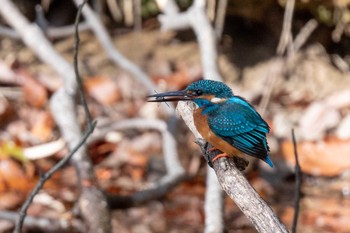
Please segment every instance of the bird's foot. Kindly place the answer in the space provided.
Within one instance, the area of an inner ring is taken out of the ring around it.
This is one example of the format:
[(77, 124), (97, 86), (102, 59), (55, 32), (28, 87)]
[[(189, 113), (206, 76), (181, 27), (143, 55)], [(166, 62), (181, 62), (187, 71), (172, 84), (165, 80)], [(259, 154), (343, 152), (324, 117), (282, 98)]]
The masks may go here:
[(196, 139), (195, 143), (199, 145), (201, 150), (203, 154), (205, 159), (210, 167), (213, 168), (213, 165), (210, 158), (210, 153), (209, 153), (211, 148), (208, 149), (209, 145), (210, 147), (209, 143), (204, 140), (204, 139), (199, 138), (197, 139)]
[(212, 163), (213, 162), (222, 157), (231, 157), (226, 153), (223, 153), (219, 154), (212, 159)]
[(207, 151), (212, 152), (216, 150), (220, 150), (217, 148), (213, 147), (211, 148)]

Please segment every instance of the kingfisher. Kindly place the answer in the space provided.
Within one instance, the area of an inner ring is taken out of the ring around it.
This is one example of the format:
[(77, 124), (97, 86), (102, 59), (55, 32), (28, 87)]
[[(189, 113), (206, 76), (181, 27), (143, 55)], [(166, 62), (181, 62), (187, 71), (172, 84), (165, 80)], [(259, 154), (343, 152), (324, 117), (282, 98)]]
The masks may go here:
[(206, 141), (210, 143), (214, 149), (218, 149), (222, 152), (211, 160), (214, 161), (221, 157), (241, 156), (243, 154), (249, 155), (262, 160), (272, 167), (274, 167), (269, 155), (269, 147), (267, 142), (266, 135), (270, 131), (270, 127), (257, 111), (243, 98), (234, 94), (230, 88), (222, 82), (211, 80), (200, 80), (191, 84), (183, 90), (172, 92), (160, 93), (148, 96), (152, 100), (147, 100), (151, 102), (184, 101), (192, 101), (199, 107), (194, 110), (193, 115), (194, 123), (198, 131)]

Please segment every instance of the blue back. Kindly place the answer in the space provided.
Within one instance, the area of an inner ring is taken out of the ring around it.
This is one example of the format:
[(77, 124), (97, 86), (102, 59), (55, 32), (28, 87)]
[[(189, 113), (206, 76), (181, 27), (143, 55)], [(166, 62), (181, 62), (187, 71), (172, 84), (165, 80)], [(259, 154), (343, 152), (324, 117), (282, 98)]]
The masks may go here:
[[(240, 97), (234, 95), (231, 89), (225, 84), (221, 82), (210, 80), (200, 80), (189, 85), (185, 90), (198, 95), (193, 100), (202, 110), (202, 114), (207, 115), (209, 127), (216, 135), (244, 153), (263, 160), (272, 167), (273, 164), (269, 157), (269, 147), (267, 143), (266, 136), (270, 129), (268, 125), (254, 108), (247, 101)], [(209, 96), (214, 96), (223, 100), (221, 103), (212, 103)]]
[(246, 154), (262, 159), (271, 166), (273, 166), (268, 154), (269, 148), (267, 143), (266, 136), (270, 129), (268, 125), (250, 104), (242, 98), (235, 96), (222, 103), (214, 104), (209, 101), (205, 102), (207, 105), (202, 104), (204, 114), (208, 115), (208, 123), (211, 130), (218, 136), (229, 143), (233, 146)]

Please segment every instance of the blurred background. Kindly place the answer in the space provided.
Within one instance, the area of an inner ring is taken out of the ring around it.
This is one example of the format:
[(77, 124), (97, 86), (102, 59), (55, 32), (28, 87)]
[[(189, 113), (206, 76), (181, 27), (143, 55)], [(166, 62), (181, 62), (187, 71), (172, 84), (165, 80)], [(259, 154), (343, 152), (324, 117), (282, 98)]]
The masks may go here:
[[(247, 99), (256, 107), (272, 128), (268, 137), (274, 169), (252, 159), (245, 173), (251, 184), (273, 209), (289, 229), (293, 221), (295, 180), (294, 171), (295, 159), (290, 129), (295, 128), (302, 175), (302, 196), (298, 232), (350, 232), (350, 17), (349, 0), (297, 0), (293, 11), (292, 32), (293, 43), (283, 52), (277, 51), (283, 28), (286, 0), (207, 0), (206, 13), (217, 35), (218, 66), (224, 80), (232, 89), (234, 93)], [(61, 77), (48, 65), (43, 62), (22, 42), (20, 37), (4, 19), (0, 19), (0, 210), (17, 211), (41, 175), (59, 161), (68, 152), (49, 105), (50, 98), (63, 84)], [(163, 12), (155, 0), (90, 0), (90, 5), (110, 34), (117, 50), (145, 72), (160, 91), (181, 90), (191, 83), (202, 78), (201, 57), (196, 36), (191, 29), (163, 32), (157, 17)], [(111, 211), (113, 232), (204, 232), (204, 199), (206, 187), (206, 164), (192, 134), (180, 120), (173, 133), (178, 145), (179, 158), (188, 176), (163, 198), (150, 201), (138, 206), (125, 209), (116, 208)], [(112, 62), (83, 18), (80, 27), (79, 66), (88, 102), (93, 118), (106, 125), (134, 118), (152, 119), (159, 118), (167, 120), (167, 116), (159, 104), (146, 102), (147, 88), (129, 73)], [(112, 130), (98, 137), (92, 137), (88, 144), (88, 153), (93, 164), (98, 186), (110, 195), (128, 195), (148, 187), (166, 174), (161, 134), (155, 130), (135, 129)], [(70, 0), (13, 0), (20, 11), (33, 23), (37, 23), (59, 54), (72, 64), (74, 40), (73, 27), (76, 11), (75, 3)], [(77, 218), (73, 211), (79, 194), (76, 174), (73, 166), (65, 166), (47, 182), (28, 210), (29, 215), (57, 220), (62, 218), (71, 221)], [(229, 197), (225, 197), (224, 225), (228, 232), (257, 232)], [(11, 232), (14, 222), (0, 219), (0, 232)], [(180, 10), (184, 12), (193, 4), (191, 0), (177, 0)], [(26, 232), (50, 232), (50, 229), (28, 227)], [(77, 108), (80, 122), (84, 123), (83, 110), (80, 104)]]

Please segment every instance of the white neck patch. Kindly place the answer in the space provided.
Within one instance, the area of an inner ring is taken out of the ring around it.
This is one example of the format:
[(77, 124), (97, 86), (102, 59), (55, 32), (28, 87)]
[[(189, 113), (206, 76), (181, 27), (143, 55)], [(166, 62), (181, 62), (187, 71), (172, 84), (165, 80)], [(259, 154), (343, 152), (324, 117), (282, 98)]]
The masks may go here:
[(212, 103), (221, 103), (227, 100), (224, 98), (219, 98), (215, 97), (210, 100)]

